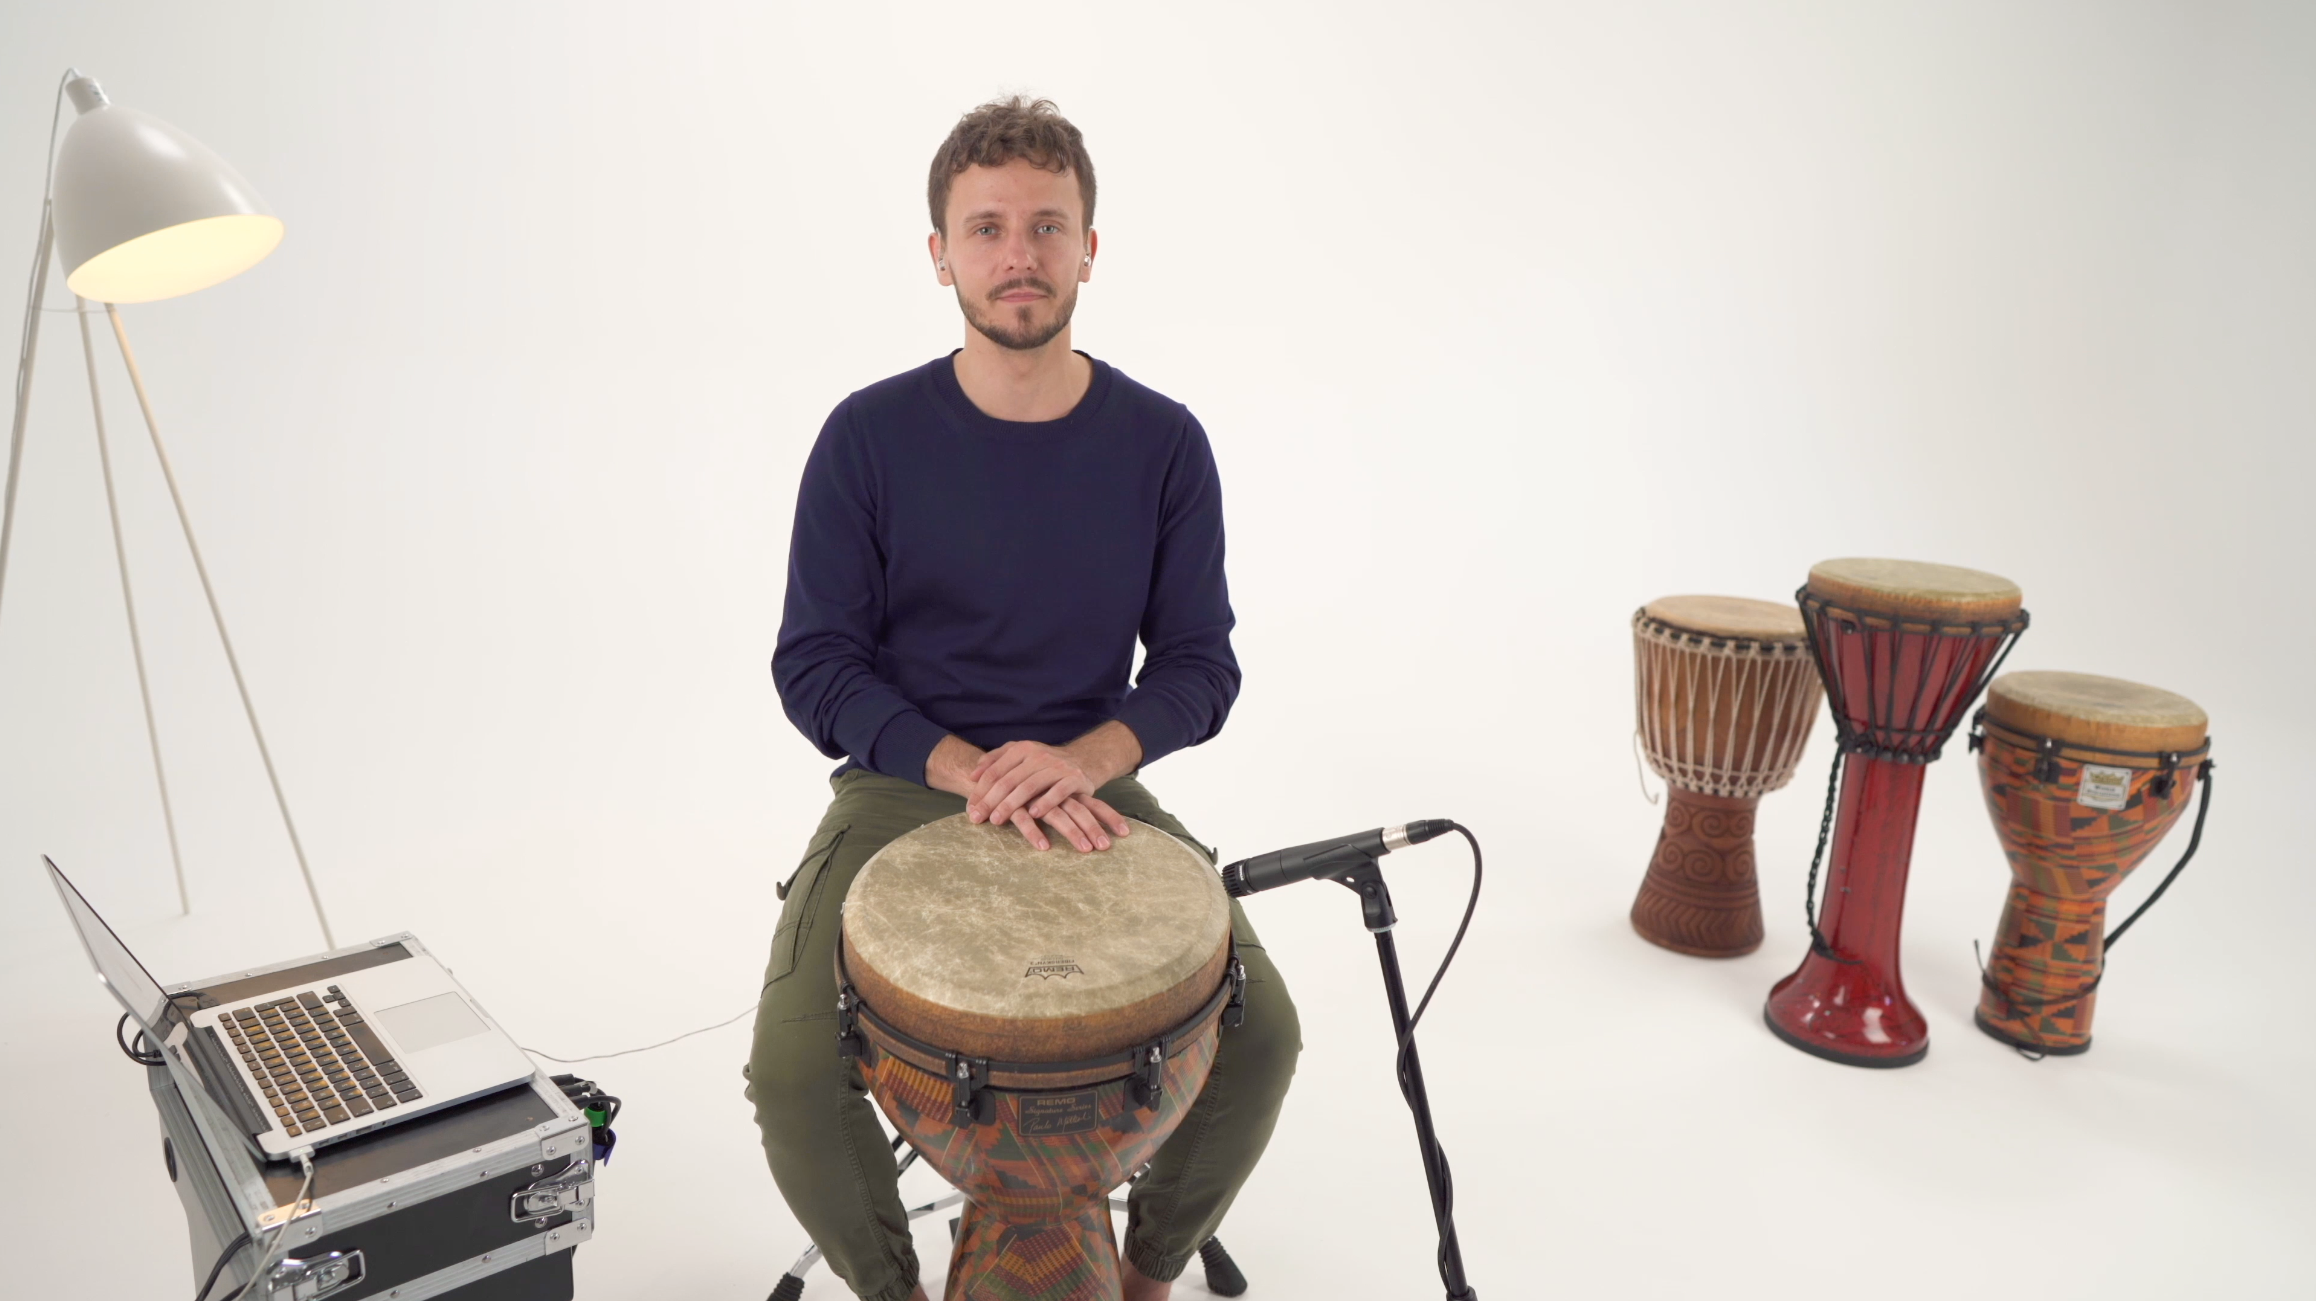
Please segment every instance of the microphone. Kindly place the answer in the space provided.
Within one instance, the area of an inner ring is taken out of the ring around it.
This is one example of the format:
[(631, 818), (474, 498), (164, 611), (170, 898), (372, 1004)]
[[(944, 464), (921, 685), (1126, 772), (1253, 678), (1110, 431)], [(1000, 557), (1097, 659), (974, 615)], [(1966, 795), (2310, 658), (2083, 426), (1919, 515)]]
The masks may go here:
[(1446, 833), (1454, 826), (1448, 819), (1428, 819), (1397, 826), (1379, 828), (1281, 850), (1234, 862), (1220, 869), (1228, 895), (1236, 898), (1333, 873)]

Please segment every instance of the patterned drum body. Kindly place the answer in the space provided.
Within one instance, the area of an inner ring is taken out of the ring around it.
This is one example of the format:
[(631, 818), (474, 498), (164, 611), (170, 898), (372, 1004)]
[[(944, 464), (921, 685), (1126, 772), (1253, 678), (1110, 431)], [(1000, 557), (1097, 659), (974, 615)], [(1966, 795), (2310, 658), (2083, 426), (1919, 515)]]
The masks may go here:
[(2105, 956), (2106, 899), (2158, 844), (2188, 805), (2209, 747), (2204, 712), (2183, 697), (2114, 679), (2067, 673), (2015, 673), (1994, 682), (1981, 718), (1980, 772), (1985, 798), (2014, 879), (1999, 922), (1975, 1022), (1996, 1039), (2037, 1053), (2072, 1054), (2087, 1050)]
[(843, 1022), (875, 1100), (908, 1141), (967, 1197), (950, 1264), (947, 1298), (980, 1301), (1105, 1301), (1118, 1295), (1121, 1281), (1107, 1197), (1168, 1138), (1205, 1085), (1235, 982), (1228, 899), (1206, 858), (1154, 827), (1138, 823), (1107, 852), (1032, 851), (1015, 830), (972, 825), (961, 814), (902, 836), (864, 866), (847, 895), (839, 956)]
[(1698, 956), (1737, 956), (1757, 949), (1763, 934), (1753, 843), (1754, 814), (1760, 795), (1784, 787), (1795, 771), (1822, 696), (1801, 620), (1790, 606), (1732, 597), (1676, 596), (1649, 603), (1634, 615), (1636, 722), (1642, 751), (1668, 788), (1666, 819), (1630, 918), (1637, 933), (1660, 946)]
[(1904, 897), (1925, 766), (1934, 761), (2026, 620), (2017, 586), (1994, 575), (1949, 566), (1890, 560), (1832, 560), (1816, 566), (1798, 596), (1842, 745), (1838, 813), (1832, 821), (1824, 906), (1810, 952), (1795, 972), (1773, 987), (1763, 1013), (1771, 1030), (1795, 1048), (1848, 1065), (1891, 1067), (1913, 1064), (1928, 1051), (1927, 1024), (1905, 993), (1898, 960)]

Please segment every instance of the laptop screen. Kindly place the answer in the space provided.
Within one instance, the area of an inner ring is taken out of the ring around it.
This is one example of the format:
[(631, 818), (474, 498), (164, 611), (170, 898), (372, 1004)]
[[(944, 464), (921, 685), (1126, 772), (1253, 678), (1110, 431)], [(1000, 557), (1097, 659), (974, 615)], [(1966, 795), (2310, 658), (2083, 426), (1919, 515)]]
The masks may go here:
[(44, 859), (55, 886), (103, 983), (157, 1045), (164, 1036), (164, 1010), (168, 1002), (165, 992), (51, 860)]

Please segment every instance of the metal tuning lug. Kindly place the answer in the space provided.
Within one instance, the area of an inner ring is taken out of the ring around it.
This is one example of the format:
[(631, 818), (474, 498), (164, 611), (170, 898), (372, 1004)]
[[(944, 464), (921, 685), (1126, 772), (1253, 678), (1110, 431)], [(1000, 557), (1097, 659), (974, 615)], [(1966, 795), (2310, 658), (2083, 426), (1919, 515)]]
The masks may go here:
[(855, 1010), (859, 1001), (851, 986), (846, 985), (840, 988), (838, 999), (838, 1028), (837, 1039), (840, 1058), (850, 1060), (864, 1057), (866, 1050), (865, 1038), (859, 1030)]
[(312, 1258), (285, 1258), (268, 1277), (269, 1296), (275, 1301), (313, 1301), (340, 1293), (342, 1289), (362, 1281), (366, 1273), (365, 1257), (361, 1250), (329, 1252)]
[(951, 1052), (944, 1055), (944, 1070), (952, 1085), (953, 1101), (952, 1124), (959, 1128), (979, 1123), (988, 1123), (994, 1118), (995, 1100), (986, 1092), (990, 1073), (990, 1063), (988, 1058), (970, 1058)]
[(1162, 1084), (1165, 1067), (1165, 1047), (1163, 1041), (1155, 1041), (1139, 1052), (1133, 1076), (1130, 1080), (1130, 1089), (1138, 1107), (1155, 1110), (1162, 1095)]
[(1244, 1023), (1246, 974), (1243, 964), (1234, 953), (1231, 959), (1228, 975), (1231, 991), (1221, 1015), (1221, 1026), (1226, 1029), (1237, 1028)]
[(510, 1217), (515, 1222), (543, 1220), (575, 1209), (592, 1200), (593, 1186), (590, 1163), (575, 1158), (563, 1171), (516, 1190), (511, 1194)]

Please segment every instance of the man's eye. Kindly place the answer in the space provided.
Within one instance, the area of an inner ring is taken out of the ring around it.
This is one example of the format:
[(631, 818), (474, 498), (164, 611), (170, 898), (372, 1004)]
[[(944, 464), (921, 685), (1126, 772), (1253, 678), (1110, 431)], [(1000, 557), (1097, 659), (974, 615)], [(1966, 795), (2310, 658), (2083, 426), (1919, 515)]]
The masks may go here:
[(1060, 226), (1051, 224), (1046, 224), (1038, 227), (1039, 232), (1043, 234), (1056, 234), (1060, 233)]
[(975, 228), (974, 233), (978, 235), (986, 235), (995, 233), (995, 229), (993, 226), (983, 225)]

